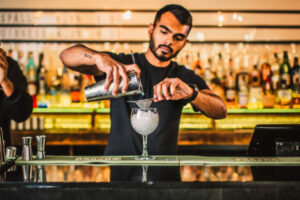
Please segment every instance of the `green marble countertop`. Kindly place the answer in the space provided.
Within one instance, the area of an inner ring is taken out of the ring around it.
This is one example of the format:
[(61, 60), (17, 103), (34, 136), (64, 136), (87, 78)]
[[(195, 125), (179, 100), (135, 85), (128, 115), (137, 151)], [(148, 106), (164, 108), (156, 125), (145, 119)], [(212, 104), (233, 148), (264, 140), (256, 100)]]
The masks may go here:
[(35, 156), (32, 161), (23, 161), (20, 156), (16, 161), (16, 165), (120, 165), (118, 166), (127, 165), (135, 165), (137, 166), (142, 165), (165, 166), (182, 166), (186, 165), (205, 166), (300, 166), (300, 157), (217, 157), (195, 156), (155, 156), (155, 160), (136, 160), (136, 156), (52, 156), (48, 155), (45, 160), (35, 160)]

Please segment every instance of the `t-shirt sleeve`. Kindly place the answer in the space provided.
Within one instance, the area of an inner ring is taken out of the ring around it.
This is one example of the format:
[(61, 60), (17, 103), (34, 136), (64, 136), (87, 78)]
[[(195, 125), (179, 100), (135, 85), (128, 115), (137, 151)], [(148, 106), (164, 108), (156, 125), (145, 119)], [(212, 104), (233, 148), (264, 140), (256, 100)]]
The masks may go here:
[(181, 80), (190, 85), (196, 85), (198, 89), (198, 90), (209, 89), (209, 88), (205, 82), (201, 77), (197, 75), (191, 70), (187, 69), (183, 66), (179, 66), (179, 68), (182, 68), (176, 70), (179, 75), (178, 78), (179, 76)]

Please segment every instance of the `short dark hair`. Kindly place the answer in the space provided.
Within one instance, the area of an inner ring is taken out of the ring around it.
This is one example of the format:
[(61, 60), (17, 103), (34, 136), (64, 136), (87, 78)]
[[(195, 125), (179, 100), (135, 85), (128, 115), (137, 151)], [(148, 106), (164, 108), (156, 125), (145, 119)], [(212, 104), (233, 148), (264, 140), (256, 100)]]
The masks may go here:
[(187, 9), (180, 5), (174, 4), (170, 4), (165, 6), (164, 7), (157, 11), (154, 21), (154, 26), (155, 28), (156, 24), (160, 19), (162, 15), (163, 14), (167, 12), (171, 12), (179, 21), (182, 25), (188, 25), (189, 27), (188, 33), (189, 33), (192, 27), (192, 17), (190, 13)]

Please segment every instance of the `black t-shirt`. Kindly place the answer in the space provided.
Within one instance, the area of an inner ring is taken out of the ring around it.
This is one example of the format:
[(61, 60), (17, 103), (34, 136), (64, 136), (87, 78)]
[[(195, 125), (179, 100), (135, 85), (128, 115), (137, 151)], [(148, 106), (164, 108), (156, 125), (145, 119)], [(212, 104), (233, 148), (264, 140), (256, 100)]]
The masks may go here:
[[(137, 64), (141, 71), (141, 79), (145, 96), (139, 94), (130, 96), (113, 99), (111, 99), (110, 107), (111, 127), (108, 144), (104, 153), (106, 155), (138, 155), (142, 153), (142, 136), (135, 132), (131, 125), (130, 119), (131, 109), (137, 106), (133, 103), (129, 103), (126, 101), (149, 98), (153, 97), (153, 86), (155, 85), (167, 77), (172, 78), (177, 77), (188, 84), (196, 84), (199, 90), (208, 89), (208, 87), (202, 78), (198, 76), (192, 71), (172, 61), (169, 66), (162, 68), (151, 65), (146, 59), (145, 54), (141, 54), (135, 53), (134, 56)], [(155, 131), (148, 136), (148, 143), (147, 147), (149, 155), (171, 155), (176, 154), (177, 148), (177, 139), (181, 114), (183, 106), (187, 104), (187, 100), (169, 101), (166, 100), (158, 102), (153, 102), (150, 106), (158, 109), (159, 117), (159, 124)], [(132, 64), (133, 62), (130, 54), (115, 54), (107, 52), (113, 59), (124, 64)], [(94, 77), (97, 82), (105, 77), (104, 76), (100, 77)]]

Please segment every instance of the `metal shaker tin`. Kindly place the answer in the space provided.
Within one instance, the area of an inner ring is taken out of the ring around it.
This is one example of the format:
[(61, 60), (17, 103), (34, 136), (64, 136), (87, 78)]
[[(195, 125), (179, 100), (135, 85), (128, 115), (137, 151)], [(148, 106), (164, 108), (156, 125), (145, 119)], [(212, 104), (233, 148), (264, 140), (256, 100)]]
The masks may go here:
[(143, 89), (140, 78), (138, 78), (136, 72), (132, 72), (128, 74), (129, 81), (127, 93), (122, 93), (123, 83), (123, 81), (121, 80), (118, 91), (116, 96), (113, 96), (112, 93), (114, 86), (113, 82), (109, 87), (108, 91), (105, 91), (104, 88), (105, 80), (102, 80), (94, 84), (85, 87), (85, 95), (88, 102), (94, 101), (98, 101), (107, 99), (118, 98), (124, 96), (126, 96), (143, 93)]

